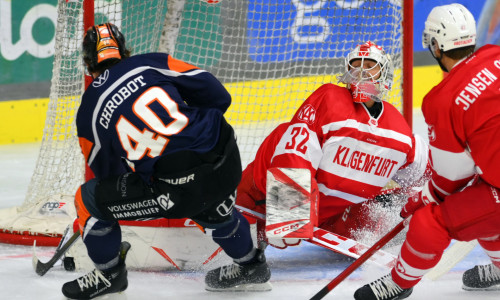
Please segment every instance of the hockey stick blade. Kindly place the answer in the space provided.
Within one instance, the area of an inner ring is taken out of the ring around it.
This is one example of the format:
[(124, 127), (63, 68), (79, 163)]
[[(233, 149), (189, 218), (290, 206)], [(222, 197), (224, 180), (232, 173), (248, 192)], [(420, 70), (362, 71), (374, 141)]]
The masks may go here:
[(400, 232), (406, 227), (410, 220), (411, 216), (402, 221), (397, 225), (388, 233), (385, 235), (371, 247), (365, 252), (342, 272), (323, 288), (309, 300), (317, 300), (321, 299), (325, 296), (352, 273), (381, 248), (396, 236)]
[(445, 251), (441, 259), (437, 265), (430, 271), (423, 276), (426, 278), (432, 280), (436, 280), (445, 274), (461, 261), (474, 249), (477, 244), (477, 240), (467, 242), (457, 241)]
[(36, 273), (41, 276), (45, 275), (54, 265), (66, 252), (76, 241), (80, 235), (80, 231), (77, 231), (71, 236), (67, 242), (55, 251), (54, 255), (48, 262), (44, 263), (39, 260), (36, 255), (36, 239), (33, 246), (33, 256), (32, 261), (33, 267)]

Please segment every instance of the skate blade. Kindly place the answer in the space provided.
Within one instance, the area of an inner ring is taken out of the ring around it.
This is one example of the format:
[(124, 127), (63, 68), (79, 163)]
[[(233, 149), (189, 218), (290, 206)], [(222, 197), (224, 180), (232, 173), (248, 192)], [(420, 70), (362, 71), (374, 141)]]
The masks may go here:
[[(122, 291), (120, 292), (119, 292), (107, 294), (93, 298), (95, 300), (128, 300), (127, 296), (125, 292), (126, 291)], [(70, 298), (64, 298), (70, 300), (74, 300), (76, 299)]]
[(243, 284), (228, 288), (213, 288), (208, 286), (204, 286), (207, 291), (216, 292), (263, 292), (270, 291), (272, 290), (272, 286), (270, 282), (265, 282), (267, 283), (253, 284)]
[(462, 288), (463, 290), (470, 291), (500, 291), (500, 284), (496, 285), (495, 285), (485, 288), (476, 288), (470, 287), (463, 285)]

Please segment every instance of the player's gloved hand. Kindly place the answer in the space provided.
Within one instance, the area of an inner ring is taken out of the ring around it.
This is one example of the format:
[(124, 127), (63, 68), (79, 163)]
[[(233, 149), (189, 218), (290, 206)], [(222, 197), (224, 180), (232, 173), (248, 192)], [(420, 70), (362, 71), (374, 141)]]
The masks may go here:
[(289, 246), (297, 246), (301, 243), (301, 239), (279, 239), (271, 238), (273, 239), (268, 239), (268, 244), (276, 248), (280, 249), (284, 249), (288, 247)]
[(400, 212), (400, 216), (403, 218), (406, 218), (413, 214), (415, 211), (427, 205), (432, 203), (439, 204), (439, 201), (432, 194), (429, 189), (429, 181), (424, 186), (423, 190), (419, 192), (414, 195), (409, 197), (407, 202)]
[(266, 198), (265, 194), (258, 190), (252, 178), (248, 176), (244, 176), (237, 189), (237, 195), (236, 204), (262, 214), (266, 214)]

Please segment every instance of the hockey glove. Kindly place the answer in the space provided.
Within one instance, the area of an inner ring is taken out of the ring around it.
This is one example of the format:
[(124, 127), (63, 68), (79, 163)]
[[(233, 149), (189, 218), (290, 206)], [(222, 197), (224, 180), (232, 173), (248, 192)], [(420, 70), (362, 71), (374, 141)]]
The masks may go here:
[(407, 202), (400, 212), (400, 216), (403, 218), (407, 218), (419, 209), (427, 205), (432, 203), (439, 204), (439, 202), (435, 196), (434, 197), (429, 188), (430, 181), (424, 185), (423, 190), (414, 195), (409, 197)]

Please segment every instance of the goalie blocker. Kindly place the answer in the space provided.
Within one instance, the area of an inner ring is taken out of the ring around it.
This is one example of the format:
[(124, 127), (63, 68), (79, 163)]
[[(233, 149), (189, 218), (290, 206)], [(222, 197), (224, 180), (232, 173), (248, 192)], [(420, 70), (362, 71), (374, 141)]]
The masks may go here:
[[(311, 175), (310, 170), (297, 168), (271, 168), (267, 170), (266, 195), (266, 224), (265, 229), (266, 235), (271, 244), (284, 238), (284, 244), (292, 245), (297, 243), (297, 239), (311, 239), (313, 236), (314, 227), (318, 225), (318, 198), (319, 196), (316, 181)], [(290, 243), (286, 242), (290, 239)]]

